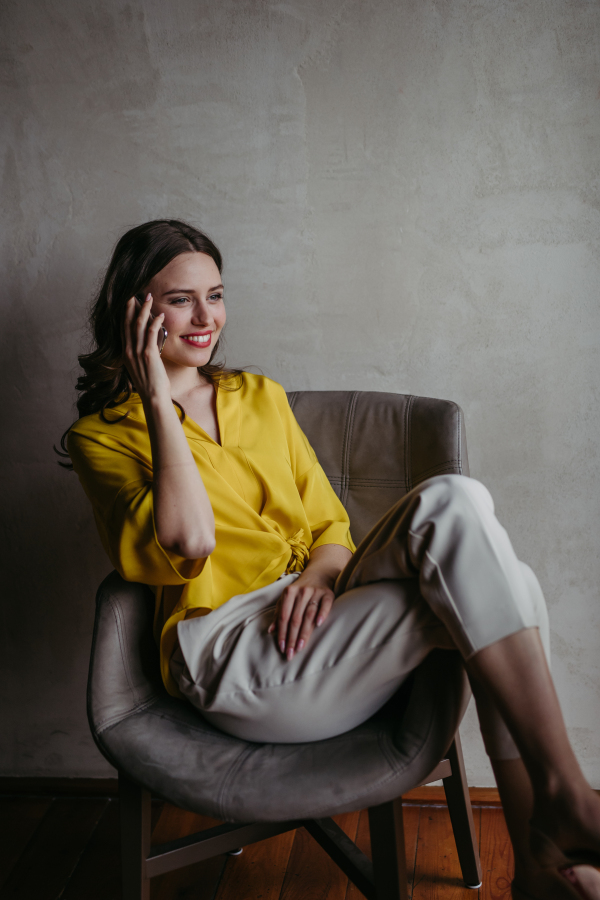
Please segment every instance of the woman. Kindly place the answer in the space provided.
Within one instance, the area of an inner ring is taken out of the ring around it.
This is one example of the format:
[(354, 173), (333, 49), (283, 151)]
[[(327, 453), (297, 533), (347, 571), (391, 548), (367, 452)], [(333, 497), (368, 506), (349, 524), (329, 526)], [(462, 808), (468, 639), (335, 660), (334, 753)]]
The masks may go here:
[(96, 350), (79, 359), (86, 373), (78, 382), (80, 419), (68, 431), (68, 453), (92, 505), (105, 550), (125, 579), (150, 584), (156, 593), (155, 635), (160, 646), (163, 681), (171, 695), (188, 697), (217, 727), (248, 740), (288, 742), (323, 739), (353, 727), (379, 709), (433, 647), (458, 647), (466, 661), (515, 852), (514, 898), (600, 898), (600, 854), (600, 801), (584, 780), (568, 740), (544, 653), (547, 623), (543, 597), (533, 573), (516, 559), (508, 538), (494, 517), (492, 500), (483, 485), (462, 476), (439, 476), (417, 487), (384, 517), (356, 550), (350, 536), (348, 518), (289, 409), (283, 389), (265, 377), (227, 370), (213, 362), (225, 322), (220, 252), (204, 234), (182, 222), (167, 220), (147, 223), (126, 233), (117, 245), (92, 314)]

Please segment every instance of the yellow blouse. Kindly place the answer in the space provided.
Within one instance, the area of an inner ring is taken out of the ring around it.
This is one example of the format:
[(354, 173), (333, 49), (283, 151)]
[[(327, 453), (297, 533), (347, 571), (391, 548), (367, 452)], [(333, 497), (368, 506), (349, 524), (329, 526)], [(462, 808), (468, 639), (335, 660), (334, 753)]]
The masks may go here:
[(187, 416), (182, 425), (212, 504), (216, 523), (216, 549), (205, 559), (185, 559), (163, 548), (157, 540), (153, 513), (152, 462), (150, 442), (142, 402), (137, 394), (113, 409), (105, 411), (106, 423), (97, 413), (76, 421), (69, 434), (68, 447), (75, 470), (92, 505), (102, 543), (111, 561), (125, 580), (152, 585), (156, 595), (154, 629), (160, 646), (162, 678), (169, 693), (180, 696), (169, 670), (169, 660), (176, 642), (176, 623), (190, 615), (217, 608), (236, 594), (249, 592), (270, 584), (285, 572), (303, 570), (311, 548), (333, 543), (354, 551), (347, 513), (331, 487), (313, 451), (293, 415), (282, 387), (266, 377), (244, 373), (240, 390), (217, 389), (216, 405), (221, 442), (220, 446)]

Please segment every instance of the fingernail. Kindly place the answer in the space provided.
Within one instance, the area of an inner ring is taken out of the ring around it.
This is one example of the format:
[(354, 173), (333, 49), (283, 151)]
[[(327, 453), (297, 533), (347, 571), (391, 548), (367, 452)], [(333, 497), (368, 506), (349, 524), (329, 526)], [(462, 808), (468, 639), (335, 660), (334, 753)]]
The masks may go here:
[(285, 651), (285, 640), (284, 642), (283, 640), (279, 642), (279, 648), (282, 653), (286, 652)]
[(297, 647), (297, 651), (301, 651), (305, 645), (305, 641), (302, 639), (301, 638), (298, 642)]
[(287, 652), (287, 660), (290, 661), (291, 661), (294, 655), (294, 651), (295, 652), (293, 648), (289, 648)]
[(316, 627), (320, 627), (322, 624), (324, 620), (322, 616), (319, 616), (316, 622)]
[(273, 633), (274, 629), (274, 625), (273, 624), (269, 626), (268, 630), (268, 634), (269, 634)]

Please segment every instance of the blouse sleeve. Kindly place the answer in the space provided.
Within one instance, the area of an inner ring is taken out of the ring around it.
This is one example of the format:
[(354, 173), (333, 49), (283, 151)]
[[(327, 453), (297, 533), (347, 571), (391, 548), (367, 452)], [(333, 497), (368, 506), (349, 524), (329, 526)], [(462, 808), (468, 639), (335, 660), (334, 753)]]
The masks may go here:
[(337, 544), (346, 547), (353, 553), (356, 549), (350, 533), (350, 522), (347, 512), (331, 486), (307, 438), (301, 429), (289, 405), (284, 389), (277, 384), (276, 400), (285, 430), (290, 454), (290, 462), (294, 477), (311, 530), (312, 541), (311, 545), (312, 549), (325, 544)]
[(113, 435), (95, 433), (91, 437), (71, 430), (68, 439), (68, 448), (74, 468), (90, 501), (103, 545), (113, 565), (125, 580), (154, 585), (177, 585), (185, 583), (198, 576), (204, 567), (205, 559), (192, 560), (181, 557), (163, 548), (158, 540), (155, 527), (151, 468)]

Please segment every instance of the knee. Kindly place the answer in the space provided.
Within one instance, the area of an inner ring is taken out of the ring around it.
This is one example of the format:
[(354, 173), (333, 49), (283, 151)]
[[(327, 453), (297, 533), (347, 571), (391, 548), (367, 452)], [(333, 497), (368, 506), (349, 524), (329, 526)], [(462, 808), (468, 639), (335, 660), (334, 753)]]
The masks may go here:
[(480, 482), (467, 476), (454, 474), (444, 474), (429, 479), (421, 484), (418, 488), (422, 494), (430, 495), (436, 504), (452, 510), (459, 515), (461, 511), (472, 510), (473, 506), (484, 509), (488, 512), (494, 513), (494, 504), (491, 495), (486, 487)]

